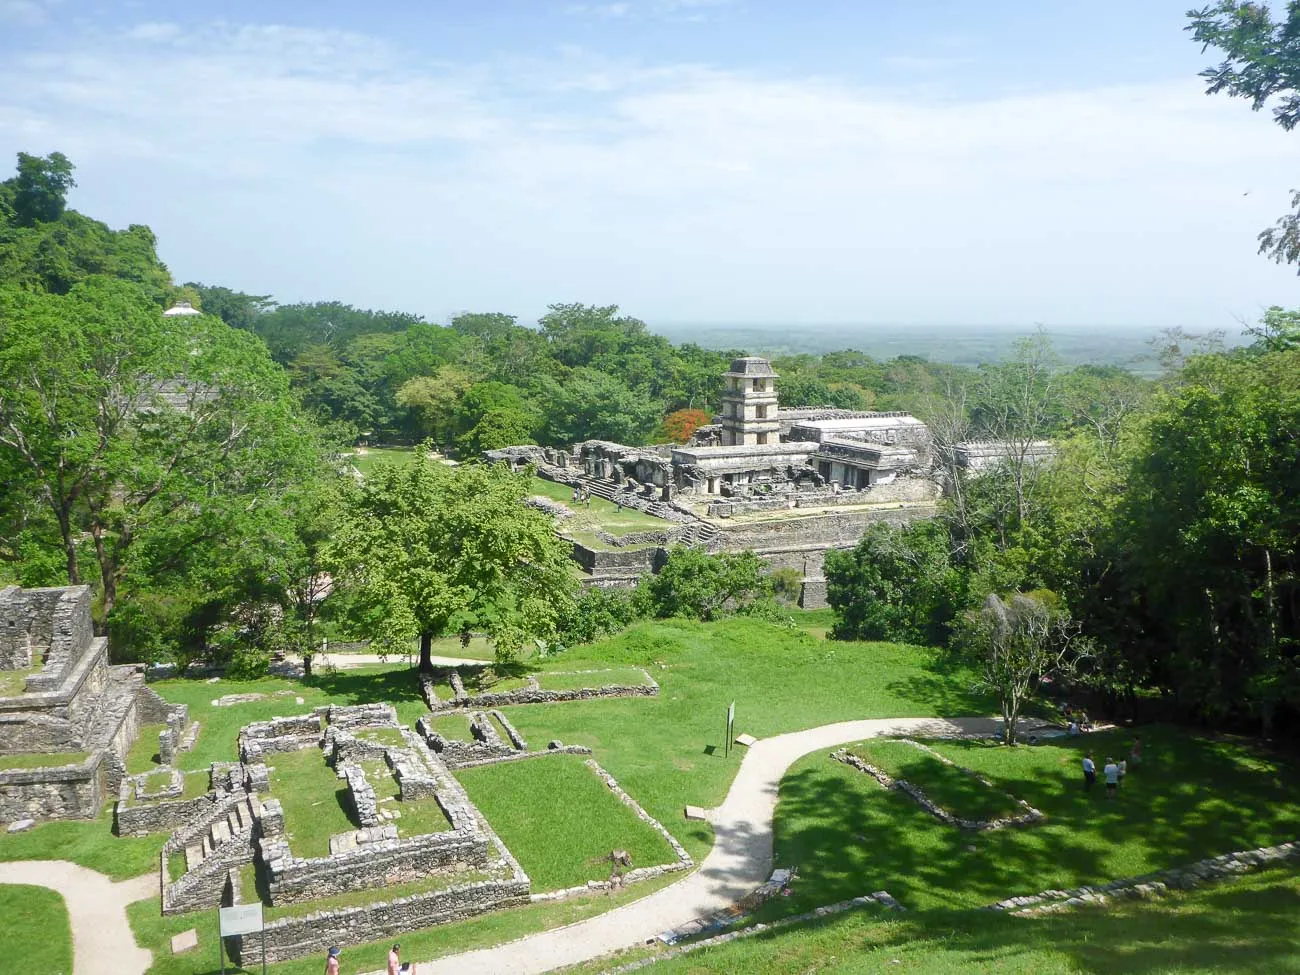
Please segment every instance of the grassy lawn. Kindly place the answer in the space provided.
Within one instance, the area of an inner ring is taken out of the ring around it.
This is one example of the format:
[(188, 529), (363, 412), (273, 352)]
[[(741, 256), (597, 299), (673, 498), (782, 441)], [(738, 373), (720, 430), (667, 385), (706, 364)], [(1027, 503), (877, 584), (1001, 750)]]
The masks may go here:
[[(437, 801), (432, 797), (411, 801), (399, 800), (399, 787), (392, 772), (382, 760), (360, 763), (370, 784), (374, 790), (381, 810), (386, 808), (400, 813), (400, 818), (393, 824), (397, 826), (399, 838), (406, 838), (451, 830), (451, 824)], [(394, 801), (385, 802), (386, 798)]]
[[(1122, 901), (1105, 908), (1090, 908), (1036, 918), (1017, 918), (999, 914), (947, 911), (900, 915), (858, 910), (697, 952), (648, 968), (656, 975), (744, 972), (748, 975), (784, 975), (795, 972), (841, 975), (883, 972), (1000, 975), (1069, 975), (1122, 972), (1149, 975), (1234, 972), (1283, 973), (1300, 971), (1300, 875), (1293, 870), (1275, 869), (1151, 901)], [(584, 975), (610, 966), (579, 968)]]
[(1300, 832), (1300, 793), (1295, 763), (1257, 752), (1244, 742), (1200, 736), (1155, 725), (1142, 730), (1150, 757), (1129, 774), (1119, 797), (1109, 801), (1100, 788), (1084, 794), (1079, 761), (1086, 749), (1098, 756), (1124, 753), (1131, 736), (1112, 732), (1011, 749), (991, 743), (933, 742), (936, 750), (989, 778), (995, 785), (1043, 810), (1048, 821), (1031, 827), (974, 833), (941, 824), (901, 792), (883, 790), (871, 777), (818, 753), (798, 761), (783, 782), (775, 822), (776, 859), (781, 866), (798, 865), (799, 875), (795, 896), (767, 904), (768, 916), (798, 912), (874, 890), (887, 889), (911, 910), (977, 907), (1010, 896), (1107, 881), (1187, 863), (1221, 853), (1291, 840)]
[(379, 464), (383, 463), (403, 466), (412, 462), (416, 455), (416, 447), (359, 447), (353, 448), (347, 459), (352, 463), (363, 476)]
[(40, 973), (44, 975), (72, 975), (73, 953), (69, 917), (62, 898), (58, 893), (43, 887), (20, 885), (0, 885), (0, 944), (4, 945), (4, 969), (16, 973)]
[(460, 741), (474, 741), (470, 728), (469, 712), (455, 712), (450, 714), (433, 718), (432, 723), (435, 730), (445, 738)]
[(271, 797), (279, 799), (284, 811), (285, 829), (291, 850), (295, 856), (306, 858), (329, 856), (329, 836), (358, 828), (351, 818), (351, 804), (346, 785), (325, 762), (321, 751), (313, 747), (294, 752), (280, 753), (269, 756)]
[(565, 690), (589, 688), (607, 685), (642, 686), (646, 684), (645, 674), (641, 670), (634, 668), (619, 668), (586, 673), (553, 673), (545, 672), (538, 675), (540, 686), (545, 690)]
[(590, 506), (573, 504), (571, 487), (535, 477), (533, 481), (533, 493), (559, 501), (569, 507), (575, 513), (572, 517), (563, 519), (562, 524), (566, 534), (571, 530), (590, 531), (601, 529), (615, 536), (644, 531), (663, 531), (673, 527), (673, 523), (631, 508), (619, 508), (616, 504), (599, 497), (592, 496)]
[(159, 833), (144, 837), (119, 837), (114, 834), (112, 804), (107, 802), (99, 817), (89, 821), (50, 821), (39, 824), (28, 831), (12, 834), (0, 833), (0, 861), (43, 859), (64, 859), (103, 873), (115, 880), (124, 880), (158, 869), (158, 857), (167, 834)]
[(936, 804), (960, 818), (976, 820), (988, 820), (1021, 814), (1026, 811), (1007, 795), (985, 785), (972, 776), (943, 762), (919, 748), (904, 742), (877, 739), (850, 746), (849, 751), (895, 779), (903, 779), (920, 788)]
[(40, 672), (43, 668), (43, 664), (38, 663), (28, 667), (12, 670), (0, 670), (0, 698), (17, 696), (25, 692), (25, 682), (27, 678)]
[(165, 723), (141, 725), (136, 739), (126, 757), (126, 766), (128, 774), (138, 774), (150, 771), (160, 765), (159, 744), (159, 733), (167, 727)]
[(0, 769), (23, 769), (53, 767), (77, 764), (83, 762), (89, 757), (88, 753), (22, 753), (11, 755), (0, 755)]
[(579, 756), (560, 756), (517, 763), (464, 770), (456, 774), (473, 800), (532, 879), (534, 892), (568, 888), (590, 880), (609, 879), (611, 863), (599, 860), (616, 848), (630, 852), (634, 868), (672, 862), (675, 857), (664, 839), (621, 803)]
[(994, 703), (972, 692), (970, 672), (942, 663), (933, 650), (889, 644), (835, 643), (812, 637), (803, 631), (752, 620), (732, 619), (709, 624), (679, 621), (643, 622), (615, 637), (547, 661), (539, 677), (550, 671), (644, 667), (662, 687), (660, 695), (502, 708), (503, 712), (531, 744), (556, 740), (592, 747), (597, 760), (698, 858), (706, 854), (713, 840), (708, 824), (684, 821), (682, 808), (688, 803), (712, 808), (722, 800), (742, 757), (743, 748), (723, 757), (726, 708), (733, 699), (737, 706), (737, 732), (763, 737), (837, 721), (871, 717), (991, 714)]

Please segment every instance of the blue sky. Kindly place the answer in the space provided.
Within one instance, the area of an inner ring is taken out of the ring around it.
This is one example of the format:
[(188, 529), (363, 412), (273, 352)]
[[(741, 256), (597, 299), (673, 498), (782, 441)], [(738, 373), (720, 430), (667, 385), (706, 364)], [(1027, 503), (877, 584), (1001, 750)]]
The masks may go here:
[(1102, 4), (896, 0), (482, 0), (269, 2), (0, 0), (0, 153), (63, 151), (79, 166), (73, 205), (114, 225), (149, 223), (175, 275), (293, 300), (326, 299), (419, 312), (439, 321), (458, 310), (503, 310), (531, 320), (552, 301), (615, 303), (649, 322), (1115, 324), (1230, 328), (1270, 304), (1297, 305), (1300, 280), (1255, 254), (1255, 234), (1285, 210), (1291, 186), (1300, 186), (1300, 132), (1287, 134), (1242, 102), (1205, 96), (1195, 73), (1211, 61), (1182, 32), (1187, 0)]

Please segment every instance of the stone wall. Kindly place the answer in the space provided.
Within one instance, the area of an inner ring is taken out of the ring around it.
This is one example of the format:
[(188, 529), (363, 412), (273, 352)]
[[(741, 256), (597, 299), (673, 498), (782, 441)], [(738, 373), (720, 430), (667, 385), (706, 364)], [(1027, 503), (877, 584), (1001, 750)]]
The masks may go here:
[(92, 818), (97, 815), (104, 799), (101, 755), (93, 755), (77, 765), (45, 768), (0, 770), (0, 822), (12, 822), (24, 819), (45, 819)]
[(307, 901), (344, 892), (403, 883), (437, 875), (462, 864), (482, 870), (488, 865), (488, 841), (486, 835), (466, 828), (408, 838), (366, 844), (364, 848), (327, 857), (305, 859), (293, 857), (287, 844), (280, 840), (261, 840), (261, 853), (267, 869), (272, 904), (277, 905)]
[[(197, 816), (202, 816), (210, 812), (216, 801), (216, 797), (210, 793), (195, 798), (151, 803), (134, 803), (119, 790), (119, 799), (115, 806), (115, 815), (118, 834), (122, 836), (141, 836), (151, 833), (177, 829), (193, 820)], [(122, 790), (130, 790), (130, 781), (122, 783)]]
[(461, 708), (484, 709), (523, 704), (551, 703), (612, 697), (645, 697), (658, 695), (660, 689), (657, 683), (647, 674), (647, 685), (606, 685), (587, 688), (563, 690), (550, 690), (526, 688), (503, 692), (491, 692), (445, 700), (430, 695), (429, 706), (432, 711), (438, 712)]
[[(530, 882), (525, 876), (467, 884), (429, 893), (340, 910), (317, 912), (302, 917), (282, 918), (271, 922), (264, 928), (268, 962), (277, 962), (313, 954), (323, 955), (329, 947), (398, 936), (433, 925), (464, 920), (492, 910), (528, 903)], [(261, 958), (262, 935), (249, 935), (247, 945), (248, 965)]]

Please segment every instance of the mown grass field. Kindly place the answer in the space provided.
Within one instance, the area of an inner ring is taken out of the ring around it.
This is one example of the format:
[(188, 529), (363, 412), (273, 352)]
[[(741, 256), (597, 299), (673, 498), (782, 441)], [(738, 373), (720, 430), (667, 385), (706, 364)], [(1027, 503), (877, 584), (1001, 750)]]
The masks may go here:
[(73, 962), (73, 948), (68, 914), (61, 895), (44, 887), (0, 884), (0, 953), (0, 971), (37, 975), (71, 975)]
[(633, 868), (674, 862), (675, 856), (665, 840), (619, 801), (578, 755), (559, 755), (526, 761), (464, 770), (456, 774), (468, 793), (533, 881), (534, 893), (561, 889), (610, 878), (611, 862), (607, 859), (612, 850), (625, 850), (631, 855)]
[[(1300, 971), (1300, 873), (1280, 868), (1157, 900), (1116, 902), (1109, 906), (1030, 918), (1018, 918), (990, 912), (937, 911), (897, 914), (868, 907), (686, 954), (644, 969), (651, 975), (703, 975), (717, 973), (753, 975), (903, 973), (955, 975), (1218, 975), (1227, 971), (1277, 975)], [(594, 975), (613, 966), (608, 960), (570, 970), (568, 975)], [(627, 959), (646, 956), (646, 951), (632, 951)]]
[(1127, 754), (1130, 733), (1107, 732), (1040, 745), (1011, 748), (989, 742), (930, 742), (938, 752), (983, 774), (998, 787), (1040, 809), (1048, 819), (1039, 825), (973, 833), (942, 824), (900, 791), (883, 789), (872, 777), (818, 753), (796, 762), (782, 784), (774, 825), (777, 863), (800, 870), (794, 896), (769, 903), (763, 910), (766, 917), (790, 914), (884, 888), (912, 911), (979, 907), (1006, 897), (1111, 880), (1183, 864), (1222, 853), (1300, 838), (1300, 768), (1286, 757), (1263, 753), (1246, 740), (1201, 736), (1178, 729), (1155, 726), (1142, 729), (1148, 757), (1128, 775), (1118, 797), (1109, 800), (1100, 786), (1082, 791), (1081, 755)]
[(907, 742), (876, 738), (851, 747), (849, 751), (894, 779), (906, 781), (919, 788), (941, 808), (960, 818), (984, 821), (1021, 814), (1025, 810), (1009, 795), (984, 784), (970, 774), (946, 764), (938, 758)]

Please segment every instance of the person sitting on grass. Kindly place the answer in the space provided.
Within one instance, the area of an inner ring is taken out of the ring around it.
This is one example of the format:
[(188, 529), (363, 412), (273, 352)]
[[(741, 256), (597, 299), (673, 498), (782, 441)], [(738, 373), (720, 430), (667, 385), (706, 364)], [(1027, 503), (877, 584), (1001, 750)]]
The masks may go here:
[(1107, 757), (1103, 772), (1105, 777), (1107, 798), (1113, 798), (1116, 794), (1118, 789), (1120, 774), (1120, 768), (1113, 758)]

